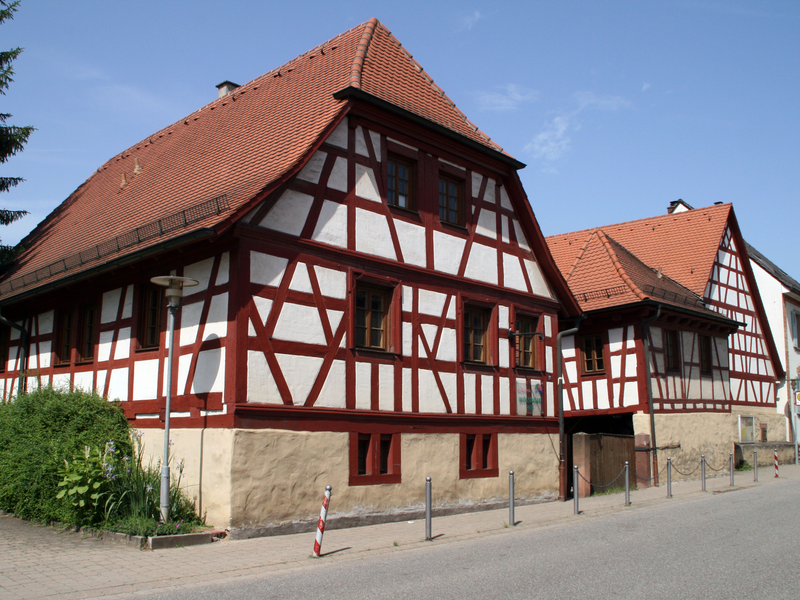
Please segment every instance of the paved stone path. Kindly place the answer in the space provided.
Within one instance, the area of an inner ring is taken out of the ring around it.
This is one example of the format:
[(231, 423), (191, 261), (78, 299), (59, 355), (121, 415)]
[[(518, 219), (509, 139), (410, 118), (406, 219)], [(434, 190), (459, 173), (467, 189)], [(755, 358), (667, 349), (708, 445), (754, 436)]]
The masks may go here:
[[(425, 522), (421, 520), (328, 531), (324, 536), (321, 559), (311, 558), (314, 533), (220, 542), (207, 545), (156, 551), (143, 551), (48, 527), (34, 525), (9, 516), (0, 516), (0, 599), (11, 600), (34, 598), (82, 599), (86, 598), (133, 597), (157, 590), (192, 587), (204, 583), (263, 576), (272, 572), (284, 572), (294, 569), (318, 568), (333, 561), (352, 560), (362, 556), (406, 551), (420, 547), (488, 536), (513, 535), (515, 530), (548, 527), (625, 510), (644, 510), (656, 504), (683, 501), (703, 495), (699, 480), (673, 484), (673, 500), (667, 499), (665, 481), (661, 487), (631, 491), (632, 506), (624, 507), (624, 493), (580, 499), (581, 516), (573, 515), (573, 502), (554, 502), (516, 508), (517, 528), (508, 527), (508, 509), (441, 517), (433, 519), (434, 542), (424, 541)], [(769, 487), (785, 481), (800, 479), (800, 466), (782, 464), (779, 479), (774, 478), (772, 469), (762, 467), (759, 472), (760, 482), (754, 484), (752, 472), (736, 472), (736, 487), (760, 486), (768, 494)], [(729, 491), (729, 475), (707, 480), (708, 494)]]

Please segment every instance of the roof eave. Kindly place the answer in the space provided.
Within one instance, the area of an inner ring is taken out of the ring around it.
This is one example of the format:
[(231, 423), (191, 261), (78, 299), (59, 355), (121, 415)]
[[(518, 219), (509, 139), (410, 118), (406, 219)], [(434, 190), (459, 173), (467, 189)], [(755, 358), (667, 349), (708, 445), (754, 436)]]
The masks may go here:
[(353, 99), (365, 102), (433, 130), (437, 133), (484, 153), (518, 170), (525, 168), (525, 164), (508, 155), (480, 143), (426, 118), (398, 106), (353, 86), (348, 86), (334, 93), (333, 97), (337, 99)]
[(201, 228), (183, 235), (117, 258), (92, 268), (80, 272), (8, 297), (0, 298), (0, 307), (14, 304), (41, 294), (59, 289), (80, 281), (106, 273), (118, 268), (169, 250), (191, 243), (195, 241), (213, 236), (217, 231), (213, 228)]
[(698, 318), (712, 321), (726, 327), (737, 329), (747, 324), (736, 321), (715, 313), (701, 312), (688, 307), (684, 307), (652, 299), (647, 299), (641, 301), (598, 309), (588, 310), (583, 313), (588, 316), (598, 316), (608, 312), (618, 312), (630, 309), (646, 307), (656, 307), (660, 305), (663, 309)]

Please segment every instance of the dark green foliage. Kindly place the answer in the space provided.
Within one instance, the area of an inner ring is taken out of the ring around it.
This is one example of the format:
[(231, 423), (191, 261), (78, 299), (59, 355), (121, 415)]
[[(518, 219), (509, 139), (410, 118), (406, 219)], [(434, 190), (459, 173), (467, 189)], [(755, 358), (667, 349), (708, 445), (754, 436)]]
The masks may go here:
[[(12, 156), (23, 150), (23, 148), (34, 129), (32, 126), (18, 126), (7, 124), (7, 120), (13, 115), (0, 112), (0, 164), (5, 163)], [(17, 47), (6, 51), (0, 51), (0, 94), (5, 95), (6, 90), (13, 81), (12, 77), (14, 73), (12, 64), (22, 51), (22, 48)], [(19, 1), (9, 2), (5, 0), (0, 0), (0, 24), (12, 18), (18, 7)], [(0, 209), (0, 225), (7, 225), (26, 215), (28, 211)], [(10, 177), (2, 176), (0, 180), (0, 192), (4, 192), (24, 181), (21, 177)], [(11, 247), (0, 245), (0, 260), (5, 260), (14, 256)]]
[(59, 470), (63, 468), (64, 462), (85, 453), (85, 448), (104, 448), (109, 440), (114, 440), (117, 450), (125, 455), (132, 455), (127, 421), (119, 406), (96, 395), (80, 391), (66, 392), (46, 387), (16, 398), (12, 403), (0, 405), (0, 507), (21, 517), (41, 521), (78, 522), (75, 507), (65, 498), (58, 499)]

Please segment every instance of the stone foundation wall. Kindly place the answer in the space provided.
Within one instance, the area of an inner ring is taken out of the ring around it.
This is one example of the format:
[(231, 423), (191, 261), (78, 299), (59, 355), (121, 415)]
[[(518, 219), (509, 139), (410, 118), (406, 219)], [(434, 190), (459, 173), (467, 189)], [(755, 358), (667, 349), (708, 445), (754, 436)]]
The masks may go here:
[[(722, 469), (727, 472), (730, 453), (734, 451), (734, 443), (739, 441), (739, 415), (755, 416), (757, 434), (760, 424), (767, 424), (768, 439), (775, 442), (786, 441), (786, 420), (783, 415), (776, 413), (775, 407), (734, 407), (730, 414), (720, 413), (695, 413), (655, 414), (656, 440), (659, 449), (657, 455), (659, 472), (664, 470), (668, 457), (672, 457), (672, 463), (676, 470), (691, 475), (685, 476), (673, 470), (673, 479), (700, 479), (699, 463), (701, 455), (705, 455), (708, 466), (707, 477), (717, 475), (712, 469)], [(648, 414), (635, 414), (634, 419), (634, 429), (636, 433), (650, 434), (650, 418)]]

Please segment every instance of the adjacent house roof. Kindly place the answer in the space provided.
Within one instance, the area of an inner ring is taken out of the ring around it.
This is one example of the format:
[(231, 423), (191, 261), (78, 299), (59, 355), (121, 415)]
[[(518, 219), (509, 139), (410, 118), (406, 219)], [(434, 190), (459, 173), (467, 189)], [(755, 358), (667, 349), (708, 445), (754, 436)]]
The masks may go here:
[(791, 292), (800, 296), (800, 283), (789, 275), (768, 259), (764, 255), (751, 245), (746, 242), (747, 251), (750, 258), (782, 284)]
[(107, 161), (21, 242), (24, 251), (0, 280), (0, 302), (29, 291), (89, 271), (103, 264), (120, 264), (140, 256), (199, 237), (221, 233), (265, 195), (301, 166), (320, 139), (339, 122), (351, 96), (374, 99), (390, 105), (504, 161), (519, 165), (467, 119), (383, 25), (374, 18), (338, 36), (204, 106), (192, 114), (151, 135)]
[[(732, 213), (731, 203), (702, 208), (552, 236), (546, 238), (548, 244), (559, 269), (566, 276), (573, 292), (578, 281), (571, 278), (573, 272), (592, 274), (588, 269), (577, 269), (585, 255), (584, 250), (599, 230), (619, 244), (650, 269), (660, 273), (702, 298), (709, 279), (723, 233)], [(609, 287), (598, 281), (596, 287)], [(594, 285), (589, 278), (586, 285)]]

